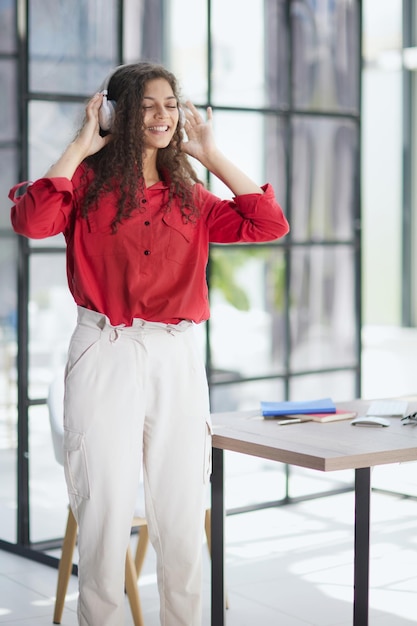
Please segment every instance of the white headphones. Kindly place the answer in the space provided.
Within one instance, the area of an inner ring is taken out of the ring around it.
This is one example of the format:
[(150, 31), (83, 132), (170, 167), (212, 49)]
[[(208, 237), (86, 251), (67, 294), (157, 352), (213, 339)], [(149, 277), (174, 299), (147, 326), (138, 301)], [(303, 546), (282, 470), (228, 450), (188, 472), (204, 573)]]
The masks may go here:
[(107, 89), (103, 89), (101, 93), (103, 94), (103, 100), (98, 113), (99, 118), (99, 122), (100, 128), (104, 131), (110, 131), (114, 120), (116, 103), (114, 100), (108, 100), (107, 95)]
[[(99, 122), (100, 128), (104, 131), (110, 131), (114, 120), (116, 103), (114, 100), (108, 100), (107, 95), (107, 89), (105, 89), (100, 92), (103, 94), (103, 100), (98, 113), (99, 117)], [(184, 128), (186, 117), (182, 107), (179, 107), (179, 127)]]
[(181, 106), (178, 107), (179, 113), (179, 127), (183, 129), (186, 121), (186, 116), (184, 110)]
[(99, 110), (99, 120), (100, 128), (104, 131), (110, 131), (113, 123), (115, 115), (116, 101), (112, 100), (108, 100), (107, 96), (108, 92), (108, 87), (110, 80), (113, 75), (119, 68), (123, 67), (123, 65), (119, 65), (110, 72), (103, 82), (100, 88), (100, 91), (103, 95), (103, 99), (102, 104)]

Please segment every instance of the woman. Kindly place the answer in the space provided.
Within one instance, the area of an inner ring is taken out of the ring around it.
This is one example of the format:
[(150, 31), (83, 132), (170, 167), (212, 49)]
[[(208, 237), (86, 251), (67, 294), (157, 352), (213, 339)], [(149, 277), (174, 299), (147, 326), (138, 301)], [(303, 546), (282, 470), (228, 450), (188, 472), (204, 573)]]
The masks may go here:
[[(209, 243), (260, 242), (276, 239), (288, 233), (288, 224), (270, 186), (260, 187), (221, 154), (212, 135), (212, 110), (208, 108), (206, 121), (189, 101), (181, 124), (178, 87), (175, 77), (162, 66), (142, 63), (118, 67), (107, 82), (107, 94), (98, 93), (87, 103), (84, 124), (74, 140), (41, 180), (15, 186), (9, 194), (14, 204), (11, 217), (15, 232), (36, 239), (64, 233), (66, 239), (68, 284), (78, 308), (78, 322), (70, 343), (65, 379), (64, 419), (66, 460), (65, 471), (71, 506), (79, 526), (79, 625), (84, 626), (120, 626), (123, 622), (124, 592), (124, 565), (141, 468), (143, 464), (146, 511), (151, 540), (156, 550), (161, 624), (165, 626), (199, 626), (201, 622), (201, 551), (206, 488), (209, 479), (211, 443), (208, 391), (204, 365), (196, 344), (193, 326), (209, 317), (208, 293), (205, 276)], [(221, 200), (203, 188), (186, 155), (192, 156), (228, 186), (235, 196), (233, 200)], [(104, 133), (98, 122), (108, 117), (102, 124), (111, 130)], [(189, 140), (183, 142), (183, 129)]]

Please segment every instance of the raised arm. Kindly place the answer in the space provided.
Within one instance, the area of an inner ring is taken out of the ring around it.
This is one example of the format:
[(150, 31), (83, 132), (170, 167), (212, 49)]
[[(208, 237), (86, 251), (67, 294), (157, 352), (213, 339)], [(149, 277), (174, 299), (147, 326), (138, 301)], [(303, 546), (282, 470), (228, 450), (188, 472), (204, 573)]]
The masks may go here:
[(187, 102), (185, 112), (186, 117), (185, 130), (189, 140), (183, 143), (183, 149), (186, 153), (195, 158), (205, 167), (225, 184), (236, 196), (255, 193), (262, 194), (263, 190), (249, 177), (228, 159), (224, 155), (217, 147), (215, 143), (212, 128), (212, 110), (210, 106), (207, 110), (207, 120), (205, 120), (196, 108), (191, 102)]
[(92, 99), (88, 102), (86, 109), (86, 119), (85, 123), (74, 141), (69, 144), (66, 149), (56, 163), (49, 168), (44, 177), (49, 178), (65, 177), (71, 180), (77, 168), (85, 158), (101, 150), (110, 140), (110, 136), (102, 137), (99, 133), (99, 127), (98, 112), (103, 98), (102, 94), (95, 94)]
[(32, 184), (18, 184), (8, 194), (14, 205), (11, 209), (11, 221), (15, 232), (31, 238), (43, 238), (52, 236), (65, 231), (72, 208), (73, 194), (72, 179), (77, 168), (86, 157), (99, 151), (109, 141), (109, 137), (101, 137), (99, 131), (98, 112), (102, 99), (102, 94), (97, 94), (87, 103), (85, 123), (74, 141), (70, 143), (56, 163), (52, 165), (43, 177)]

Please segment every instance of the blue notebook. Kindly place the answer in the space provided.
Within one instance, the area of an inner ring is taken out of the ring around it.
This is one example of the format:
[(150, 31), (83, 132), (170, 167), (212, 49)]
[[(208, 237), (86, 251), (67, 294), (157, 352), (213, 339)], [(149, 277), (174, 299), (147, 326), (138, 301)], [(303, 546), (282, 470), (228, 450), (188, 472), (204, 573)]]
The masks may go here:
[(275, 416), (284, 415), (303, 414), (326, 413), (336, 413), (336, 407), (331, 398), (321, 398), (323, 399), (304, 401), (261, 402), (261, 410), (263, 416)]

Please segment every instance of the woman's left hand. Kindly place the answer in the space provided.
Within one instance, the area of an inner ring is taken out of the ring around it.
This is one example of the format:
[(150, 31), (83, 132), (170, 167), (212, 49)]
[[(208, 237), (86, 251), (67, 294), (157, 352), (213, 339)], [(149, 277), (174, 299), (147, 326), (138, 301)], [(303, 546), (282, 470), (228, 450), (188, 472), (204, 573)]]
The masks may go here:
[(207, 107), (207, 119), (205, 120), (201, 114), (191, 102), (187, 101), (184, 113), (186, 117), (184, 128), (189, 141), (183, 141), (181, 145), (184, 152), (195, 158), (206, 168), (227, 186), (233, 193), (236, 196), (248, 194), (263, 194), (263, 189), (258, 186), (254, 181), (228, 159), (223, 154), (217, 147), (214, 138), (212, 127), (212, 120), (213, 116), (211, 107)]
[(201, 114), (191, 102), (187, 100), (185, 109), (183, 109), (186, 120), (184, 124), (184, 129), (189, 140), (182, 143), (182, 149), (190, 156), (194, 157), (204, 165), (210, 159), (212, 154), (217, 150), (214, 139), (212, 127), (212, 111), (211, 107), (207, 107), (207, 119), (205, 120)]

